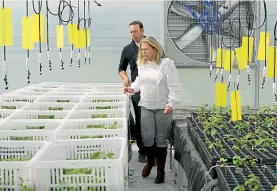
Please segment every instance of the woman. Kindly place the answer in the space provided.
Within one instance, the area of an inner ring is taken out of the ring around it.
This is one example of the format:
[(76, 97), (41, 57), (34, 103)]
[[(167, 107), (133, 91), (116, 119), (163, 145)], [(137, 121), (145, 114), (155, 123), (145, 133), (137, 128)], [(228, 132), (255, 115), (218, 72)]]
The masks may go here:
[(180, 83), (179, 83), (177, 70), (172, 60), (165, 57), (162, 47), (154, 37), (147, 37), (141, 40), (137, 63), (138, 65), (138, 76), (135, 81), (131, 85), (131, 87), (125, 87), (124, 92), (132, 93), (132, 94), (140, 91), (141, 97), (139, 104), (141, 107), (141, 127), (143, 143), (146, 149), (147, 162), (142, 171), (142, 177), (148, 177), (155, 163), (155, 157), (157, 162), (157, 176), (154, 183), (164, 183), (165, 173), (165, 165), (168, 145), (167, 140), (172, 119), (172, 113), (176, 105), (181, 101), (180, 90)]

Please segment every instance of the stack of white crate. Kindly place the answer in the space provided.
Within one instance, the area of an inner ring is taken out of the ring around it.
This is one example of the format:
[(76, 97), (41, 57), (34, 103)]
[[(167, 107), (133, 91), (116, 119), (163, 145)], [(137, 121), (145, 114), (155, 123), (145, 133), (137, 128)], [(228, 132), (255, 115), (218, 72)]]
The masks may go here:
[[(30, 85), (10, 92), (0, 96), (0, 190), (11, 189), (18, 190), (37, 190), (41, 191), (72, 190), (77, 191), (81, 190), (96, 191), (120, 191), (124, 190), (124, 184), (127, 173), (127, 160), (128, 128), (129, 98), (123, 93), (121, 84), (56, 83), (43, 83)], [(26, 159), (23, 161), (16, 161), (20, 158)]]

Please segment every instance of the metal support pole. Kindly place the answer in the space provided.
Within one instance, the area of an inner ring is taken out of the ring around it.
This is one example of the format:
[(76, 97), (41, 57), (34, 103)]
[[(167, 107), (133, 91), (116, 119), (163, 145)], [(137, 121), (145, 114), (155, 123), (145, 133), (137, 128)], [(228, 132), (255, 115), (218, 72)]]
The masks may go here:
[[(256, 54), (254, 56), (254, 61), (255, 65), (254, 70), (255, 70), (254, 79), (254, 92), (255, 90), (254, 96), (255, 94), (254, 99), (255, 99), (254, 106), (255, 109), (259, 109), (260, 89), (260, 66), (261, 62), (257, 60), (257, 56), (258, 44), (260, 37), (260, 29), (257, 31), (256, 29), (255, 34), (255, 50)], [(261, 16), (261, 0), (256, 0), (256, 8), (255, 6), (256, 12), (256, 27), (259, 27), (261, 24), (260, 20)]]

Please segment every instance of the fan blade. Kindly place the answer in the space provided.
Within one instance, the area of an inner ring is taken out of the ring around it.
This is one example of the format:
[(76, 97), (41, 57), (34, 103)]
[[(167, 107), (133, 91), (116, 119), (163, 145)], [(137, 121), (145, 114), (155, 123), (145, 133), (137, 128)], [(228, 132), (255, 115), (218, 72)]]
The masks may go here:
[(182, 7), (177, 3), (179, 2), (173, 1), (172, 2), (170, 9), (172, 11), (177, 14), (185, 17), (194, 18), (190, 13), (188, 10), (186, 10), (184, 6)]
[(208, 52), (208, 60), (206, 61), (210, 62), (214, 62), (216, 61), (217, 45), (218, 40), (218, 36), (216, 33), (212, 35), (206, 34), (206, 40)]
[(175, 41), (176, 45), (181, 49), (183, 49), (191, 43), (201, 35), (203, 29), (199, 26), (201, 25), (196, 25), (196, 26), (192, 28), (187, 31), (182, 35), (178, 38), (179, 39)]
[(240, 0), (226, 0), (224, 4), (220, 7), (218, 11), (223, 17), (223, 18), (227, 18), (228, 17), (232, 14), (236, 7), (240, 6), (239, 5)]

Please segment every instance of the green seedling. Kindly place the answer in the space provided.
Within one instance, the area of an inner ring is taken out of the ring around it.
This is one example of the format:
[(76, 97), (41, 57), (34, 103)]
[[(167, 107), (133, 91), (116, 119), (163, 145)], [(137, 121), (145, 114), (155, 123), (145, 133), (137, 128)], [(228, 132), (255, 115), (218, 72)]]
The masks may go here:
[(57, 100), (57, 102), (61, 102), (65, 103), (66, 102), (70, 102), (70, 100)]
[(84, 139), (97, 138), (104, 138), (104, 136), (103, 135), (100, 135), (96, 136), (80, 136), (80, 139)]
[(110, 109), (112, 109), (112, 107), (110, 106), (96, 106), (96, 110)]
[(26, 126), (26, 129), (30, 130), (35, 129), (45, 129), (45, 126)]
[(31, 136), (21, 137), (10, 136), (10, 140), (23, 141), (32, 141), (35, 139)]
[(60, 111), (64, 109), (61, 107), (55, 107), (57, 108), (53, 107), (49, 107), (49, 110), (60, 110)]
[(1, 109), (16, 109), (16, 106), (1, 106)]
[(105, 100), (96, 100), (96, 102), (113, 102), (113, 100), (112, 99), (109, 99)]
[(38, 119), (55, 119), (55, 116), (53, 115), (38, 115)]
[(93, 114), (92, 113), (91, 118), (108, 118), (108, 115), (106, 114)]

